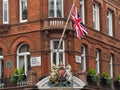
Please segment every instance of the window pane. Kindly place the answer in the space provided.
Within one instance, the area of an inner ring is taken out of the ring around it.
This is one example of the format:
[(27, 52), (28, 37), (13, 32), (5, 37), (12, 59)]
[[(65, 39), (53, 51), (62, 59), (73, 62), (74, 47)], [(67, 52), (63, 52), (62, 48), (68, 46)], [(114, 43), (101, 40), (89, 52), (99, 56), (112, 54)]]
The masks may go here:
[(0, 80), (2, 77), (2, 63), (0, 59)]
[(49, 17), (54, 17), (54, 12), (55, 14), (54, 9), (54, 0), (49, 0)]
[(110, 77), (113, 77), (113, 56), (111, 55), (109, 56), (110, 62), (109, 61), (110, 68)]
[(94, 29), (99, 30), (100, 23), (99, 20), (99, 4), (98, 3), (94, 3), (93, 6), (93, 25)]
[(24, 56), (19, 56), (19, 68), (21, 68), (25, 69), (24, 58)]
[[(53, 45), (53, 49), (58, 49), (59, 41), (54, 41)], [(64, 43), (61, 43), (60, 49), (64, 49), (63, 48), (62, 44)]]
[(4, 61), (5, 60), (1, 59), (1, 65), (2, 63), (1, 68), (1, 72), (2, 74), (1, 76), (3, 79), (4, 75)]
[(8, 23), (8, 0), (3, 0), (3, 23), (6, 23), (4, 24)]
[(59, 65), (61, 63), (65, 64), (64, 53), (63, 47), (64, 47), (63, 43), (62, 41), (61, 46), (58, 53), (58, 50), (57, 52), (59, 41), (60, 40), (50, 40), (52, 41), (51, 44), (52, 45), (51, 48), (51, 65), (53, 63), (57, 65)]
[(28, 70), (32, 69), (31, 68), (30, 57), (30, 55), (27, 55), (27, 59), (28, 65)]
[(55, 51), (53, 54), (53, 62), (56, 66), (56, 56), (57, 56)]
[(19, 50), (19, 53), (28, 52), (29, 52), (29, 47), (26, 43), (25, 45), (22, 45)]
[(86, 57), (85, 53), (86, 55), (86, 50), (84, 45), (82, 45), (81, 48), (82, 53), (81, 56), (81, 70), (84, 71), (86, 70)]
[(96, 73), (99, 74), (100, 72), (100, 68), (99, 65), (100, 67), (99, 63), (100, 55), (100, 51), (98, 50), (96, 50)]
[(4, 64), (3, 59), (0, 58), (0, 79), (3, 77), (4, 73)]
[(63, 63), (63, 52), (59, 52), (59, 63)]
[(0, 47), (0, 55), (3, 55), (3, 51)]
[(17, 67), (18, 69), (23, 68), (24, 70), (24, 74), (27, 74), (27, 71), (31, 69), (30, 66), (30, 55), (29, 48), (28, 44), (23, 44), (19, 46), (17, 53)]
[(62, 17), (63, 15), (63, 0), (49, 0), (49, 17)]
[(27, 19), (27, 1), (25, 0), (23, 1), (21, 1), (21, 5), (22, 13), (22, 20), (23, 20)]
[(113, 36), (113, 24), (112, 17), (112, 13), (109, 9), (109, 11), (107, 11), (107, 23), (108, 35)]
[(57, 17), (62, 17), (62, 0), (57, 0), (56, 4), (57, 6)]
[(4, 22), (7, 22), (7, 3), (4, 3)]
[(107, 23), (108, 35), (110, 32), (110, 27), (109, 29), (110, 25), (109, 27), (110, 22), (109, 24), (109, 18), (107, 18)]
[(83, 23), (85, 23), (85, 19), (84, 12), (85, 14), (84, 7), (84, 0), (80, 0), (80, 16), (82, 19)]
[(81, 68), (83, 72), (84, 70), (84, 57), (82, 55), (81, 60)]

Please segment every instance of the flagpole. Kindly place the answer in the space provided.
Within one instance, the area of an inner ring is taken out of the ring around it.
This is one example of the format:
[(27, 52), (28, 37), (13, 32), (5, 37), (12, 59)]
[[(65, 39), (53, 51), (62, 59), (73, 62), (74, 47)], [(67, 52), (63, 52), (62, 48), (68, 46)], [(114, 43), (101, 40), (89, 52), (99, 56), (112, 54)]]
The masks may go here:
[(68, 22), (70, 18), (71, 13), (74, 5), (74, 2), (77, 0), (74, 0), (70, 11), (65, 25), (64, 29), (59, 42), (57, 50), (59, 53), (60, 46), (62, 42), (64, 36), (68, 23)]

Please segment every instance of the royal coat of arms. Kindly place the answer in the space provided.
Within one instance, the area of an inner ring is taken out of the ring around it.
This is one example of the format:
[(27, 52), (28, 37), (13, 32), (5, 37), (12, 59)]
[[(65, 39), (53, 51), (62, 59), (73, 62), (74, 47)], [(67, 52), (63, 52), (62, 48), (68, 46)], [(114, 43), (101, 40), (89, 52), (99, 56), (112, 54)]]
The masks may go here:
[(52, 87), (59, 86), (63, 86), (61, 87), (68, 86), (72, 86), (72, 76), (73, 76), (71, 71), (71, 67), (72, 66), (68, 65), (66, 67), (62, 64), (61, 64), (57, 66), (54, 64), (53, 63), (51, 70), (49, 82), (49, 86), (54, 86)]

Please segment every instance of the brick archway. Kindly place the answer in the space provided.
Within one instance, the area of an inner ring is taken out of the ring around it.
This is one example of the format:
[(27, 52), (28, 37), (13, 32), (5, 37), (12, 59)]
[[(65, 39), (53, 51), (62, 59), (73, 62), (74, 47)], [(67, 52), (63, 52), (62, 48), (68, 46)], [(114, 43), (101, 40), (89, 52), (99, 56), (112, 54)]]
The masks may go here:
[(17, 49), (18, 45), (20, 45), (22, 43), (27, 43), (30, 47), (31, 52), (32, 51), (35, 50), (35, 46), (33, 41), (29, 38), (24, 36), (25, 37), (20, 37), (16, 38), (11, 46), (10, 51), (11, 53), (15, 53)]
[(5, 46), (5, 43), (1, 41), (0, 42), (0, 47), (3, 51), (3, 54), (8, 54), (8, 49), (6, 44)]

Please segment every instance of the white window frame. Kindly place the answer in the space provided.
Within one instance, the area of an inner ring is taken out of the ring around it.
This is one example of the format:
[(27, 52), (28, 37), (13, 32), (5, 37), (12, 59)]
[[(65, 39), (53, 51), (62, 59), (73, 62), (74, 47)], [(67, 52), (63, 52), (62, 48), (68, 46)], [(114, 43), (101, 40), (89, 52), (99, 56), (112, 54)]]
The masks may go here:
[(27, 4), (27, 0), (19, 0), (20, 6), (20, 22), (27, 22), (27, 19), (24, 19), (23, 21), (22, 16), (22, 1), (26, 2)]
[(17, 50), (17, 68), (20, 69), (19, 62), (19, 57), (22, 56), (24, 57), (24, 62), (25, 66), (24, 69), (25, 75), (27, 75), (28, 67), (28, 61), (27, 56), (29, 55), (30, 57), (30, 52), (27, 52), (19, 53), (19, 51), (21, 47), (22, 46), (26, 43), (24, 43), (20, 45), (19, 46)]
[(110, 54), (109, 58), (110, 60), (109, 64), (110, 68), (110, 77), (113, 78), (113, 56)]
[(93, 5), (93, 25), (94, 29), (97, 29), (95, 30), (100, 31), (100, 12), (99, 11), (100, 7), (98, 3), (94, 2)]
[(4, 68), (4, 65), (2, 65), (2, 60), (4, 59), (3, 55), (0, 55), (0, 79), (3, 78), (2, 75), (2, 68)]
[(82, 45), (81, 48), (81, 53), (82, 51), (81, 58), (81, 68), (82, 72), (85, 72), (86, 70), (86, 49), (85, 45)]
[(80, 16), (82, 19), (84, 25), (85, 23), (85, 5), (84, 0), (80, 0)]
[(96, 53), (96, 74), (99, 74), (100, 72), (100, 52), (97, 48)]
[(63, 48), (61, 50), (60, 48), (58, 52), (58, 49), (54, 49), (53, 46), (54, 41), (59, 41), (59, 39), (53, 39), (53, 41), (52, 39), (50, 43), (51, 47), (51, 67), (53, 63), (53, 53), (56, 53), (56, 65), (59, 66), (57, 65), (61, 64), (59, 60), (59, 54), (60, 52), (63, 53), (63, 61), (62, 61), (65, 66), (65, 54), (64, 49), (65, 51), (64, 39), (63, 42), (61, 44)]
[[(9, 22), (9, 5), (7, 4), (9, 4), (8, 1), (9, 0), (3, 0), (3, 24), (8, 24)], [(4, 14), (5, 8), (4, 8), (6, 4), (7, 8), (7, 15), (6, 20), (8, 21), (5, 21), (4, 17), (5, 19), (5, 12)]]
[[(48, 5), (49, 3), (48, 7), (49, 6), (48, 12), (49, 16), (49, 18), (57, 17), (57, 5), (56, 4), (57, 0), (53, 0), (54, 2), (54, 6), (53, 7), (54, 11), (54, 15), (55, 16), (51, 17), (49, 12), (50, 10), (50, 2), (49, 4), (50, 0), (48, 0)], [(62, 6), (61, 4), (62, 8), (62, 12), (61, 10), (62, 15), (63, 16), (59, 18), (63, 18), (64, 16), (64, 5), (63, 0), (61, 0), (62, 2)]]
[(113, 36), (113, 15), (112, 11), (108, 10), (107, 13), (107, 26), (108, 34), (109, 36)]

